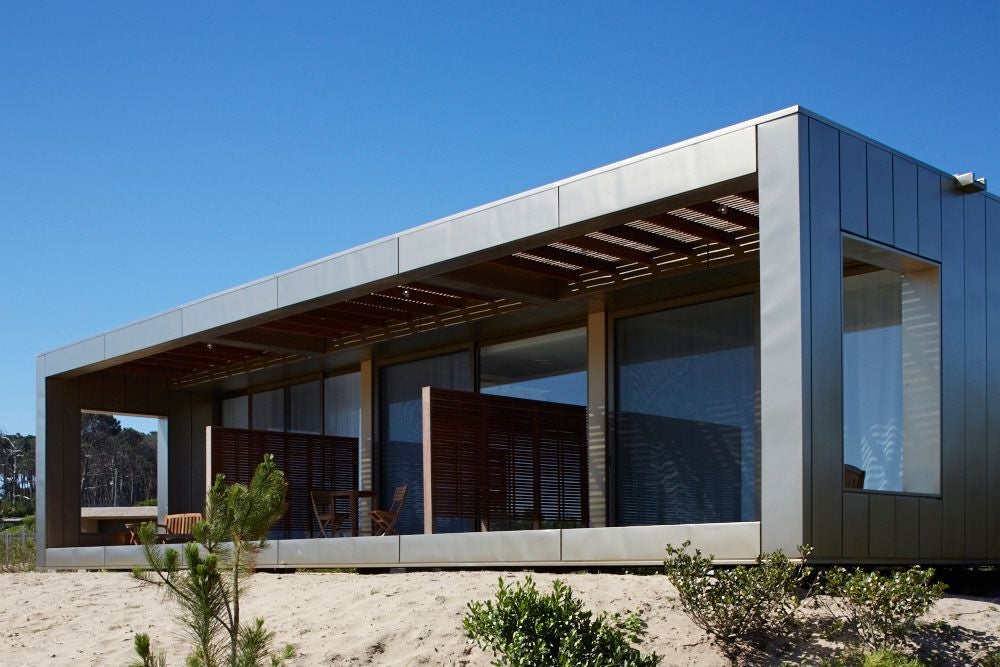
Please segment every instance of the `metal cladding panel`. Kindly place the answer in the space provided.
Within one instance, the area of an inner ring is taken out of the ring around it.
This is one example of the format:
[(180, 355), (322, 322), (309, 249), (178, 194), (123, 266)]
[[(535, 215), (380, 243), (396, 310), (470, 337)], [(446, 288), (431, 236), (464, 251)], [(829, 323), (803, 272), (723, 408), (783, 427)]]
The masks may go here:
[(917, 183), (917, 164), (893, 154), (893, 229), (894, 247), (916, 254), (919, 250)]
[(558, 228), (558, 192), (555, 187), (520, 198), (509, 201), (462, 216), (422, 227), (399, 236), (399, 272), (406, 272), (510, 243), (514, 241)]
[(369, 537), (334, 538), (281, 540), (276, 543), (278, 565), (291, 567), (300, 566), (353, 566), (359, 564), (375, 565), (380, 564), (395, 564), (399, 562), (400, 536)]
[(894, 530), (894, 558), (915, 559), (919, 557), (920, 499), (914, 497), (896, 496), (895, 501)]
[(46, 567), (53, 568), (103, 568), (105, 563), (103, 546), (92, 547), (47, 548), (45, 557)]
[(868, 143), (867, 148), (867, 200), (868, 222), (868, 237), (891, 246), (894, 240), (893, 221), (893, 193), (892, 170), (892, 156), (889, 152)]
[(986, 406), (987, 379), (986, 374), (986, 308), (985, 197), (977, 194), (964, 196), (965, 222), (965, 341), (966, 389), (965, 399), (966, 441), (965, 513), (966, 529), (965, 556), (969, 558), (985, 558), (987, 550), (987, 496), (988, 478)]
[(864, 237), (868, 236), (867, 203), (867, 163), (866, 142), (847, 133), (840, 132), (840, 204), (842, 229)]
[(845, 559), (866, 559), (869, 555), (869, 494), (849, 492), (842, 494), (843, 500), (843, 554)]
[(894, 526), (895, 510), (894, 495), (872, 494), (869, 500), (869, 556), (874, 559), (889, 559), (895, 556), (895, 546), (894, 542), (895, 530)]
[(62, 530), (61, 541), (51, 546), (79, 546), (80, 534), (80, 496), (79, 489), (80, 469), (81, 411), (79, 399), (79, 381), (75, 378), (61, 380), (63, 396), (61, 411), (54, 418), (60, 422), (62, 433), (61, 444), (62, 448), (61, 463), (64, 488), (55, 487), (50, 489), (59, 495), (58, 502), (54, 502), (51, 507), (62, 514)]
[(942, 268), (941, 272), (942, 334), (942, 457), (943, 542), (942, 556), (946, 558), (963, 558), (965, 551), (965, 365), (964, 260), (964, 217), (962, 196), (953, 186), (942, 192)]
[(125, 391), (125, 412), (129, 413), (144, 414), (150, 414), (150, 410), (148, 406), (148, 382), (149, 378), (145, 376), (126, 375), (124, 379)]
[[(757, 522), (613, 527), (586, 529), (567, 529), (562, 531), (562, 560), (566, 562), (594, 561), (599, 562), (660, 561), (665, 558), (665, 549), (668, 544), (679, 547), (686, 541), (690, 541), (692, 548), (700, 549), (705, 555), (712, 554), (717, 561), (743, 561), (755, 559), (761, 552), (761, 524)], [(793, 549), (789, 555), (798, 555)]]
[(50, 376), (103, 361), (105, 357), (105, 336), (102, 334), (44, 354), (46, 375)]
[(816, 120), (810, 120), (809, 145), (809, 197), (811, 229), (811, 282), (811, 355), (812, 374), (817, 380), (812, 388), (812, 528), (810, 542), (817, 557), (836, 557), (842, 555), (842, 505), (841, 501), (843, 452), (842, 447), (841, 293), (842, 274), (840, 196), (839, 131)]
[(986, 270), (987, 376), (987, 420), (988, 496), (987, 503), (988, 539), (987, 550), (989, 558), (1000, 558), (1000, 202), (988, 198), (986, 202)]
[(805, 522), (811, 520), (811, 511), (807, 510), (811, 492), (806, 478), (807, 452), (811, 450), (810, 397), (811, 377), (810, 373), (809, 256), (810, 251), (808, 197), (808, 125), (804, 116), (796, 115), (759, 125), (760, 262), (761, 474), (761, 546), (764, 551), (779, 549), (792, 553), (809, 535)]
[(942, 554), (942, 501), (937, 498), (921, 498), (919, 506), (919, 558), (932, 559), (940, 558)]
[(942, 236), (941, 221), (941, 194), (942, 180), (940, 175), (925, 168), (918, 167), (917, 203), (919, 246), (919, 255), (935, 261), (941, 261), (941, 240)]
[[(168, 419), (168, 495), (171, 513), (187, 512), (190, 504), (190, 476), (192, 465), (192, 409), (190, 393), (181, 391), (170, 391), (170, 397)], [(202, 482), (201, 493), (205, 490)]]
[(346, 253), (337, 255), (277, 276), (277, 305), (282, 307), (316, 298), (395, 275), (398, 271), (398, 239), (389, 239)]
[(527, 530), (445, 534), (407, 535), (400, 536), (399, 559), (401, 563), (454, 563), (551, 562), (560, 560), (561, 548), (560, 529), (548, 530)]
[(183, 307), (183, 335), (189, 335), (267, 312), (277, 308), (277, 279), (272, 278), (252, 284)]
[[(145, 558), (143, 547), (138, 545), (104, 546), (104, 569), (131, 569), (135, 567), (144, 567), (148, 565)], [(162, 555), (168, 547), (164, 545), (156, 545), (152, 547)], [(177, 550), (181, 549), (180, 545), (169, 547)]]
[(45, 553), (47, 541), (47, 472), (47, 459), (46, 384), (45, 357), (41, 355), (36, 358), (36, 386), (35, 390), (36, 408), (36, 509), (36, 566), (45, 567)]
[(102, 390), (102, 396), (101, 405), (96, 407), (96, 409), (107, 411), (125, 412), (125, 376), (123, 373), (111, 371), (101, 372)]
[(585, 177), (559, 186), (558, 224), (562, 226), (594, 218), (754, 173), (757, 168), (756, 138), (754, 127), (743, 129)]
[(182, 318), (182, 311), (178, 309), (125, 327), (108, 332), (105, 337), (105, 358), (109, 359), (147, 348), (179, 338), (183, 335)]

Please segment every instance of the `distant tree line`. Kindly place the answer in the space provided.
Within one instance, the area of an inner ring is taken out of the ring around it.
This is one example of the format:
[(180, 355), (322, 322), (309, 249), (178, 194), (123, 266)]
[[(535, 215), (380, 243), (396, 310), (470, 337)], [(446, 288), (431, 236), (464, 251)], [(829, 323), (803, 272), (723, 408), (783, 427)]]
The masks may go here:
[(34, 513), (35, 483), (35, 435), (5, 434), (0, 430), (0, 516), (23, 516)]
[(156, 497), (157, 490), (156, 457), (157, 433), (142, 433), (131, 428), (123, 428), (118, 420), (111, 415), (83, 413), (81, 429), (80, 487), (81, 507), (123, 506), (133, 506), (145, 500)]

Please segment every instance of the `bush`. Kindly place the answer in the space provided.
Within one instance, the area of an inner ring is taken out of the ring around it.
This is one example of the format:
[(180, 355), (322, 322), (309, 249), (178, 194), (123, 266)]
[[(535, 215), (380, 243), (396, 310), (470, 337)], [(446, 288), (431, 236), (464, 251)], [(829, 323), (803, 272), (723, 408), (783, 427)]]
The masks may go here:
[(147, 507), (152, 506), (154, 507), (158, 505), (157, 498), (149, 498), (140, 501), (136, 503), (135, 507)]
[(571, 588), (559, 580), (554, 581), (552, 594), (540, 595), (530, 575), (525, 581), (509, 587), (499, 580), (495, 601), (468, 603), (469, 612), (463, 620), (463, 626), (469, 639), (484, 650), (491, 650), (498, 659), (494, 664), (500, 667), (572, 666), (583, 665), (594, 667), (652, 667), (659, 664), (661, 657), (655, 654), (644, 656), (633, 644), (640, 643), (646, 632), (644, 623), (637, 613), (609, 615), (605, 612), (597, 616), (583, 609), (582, 602), (573, 597)]
[(897, 570), (887, 575), (876, 571), (866, 572), (859, 568), (851, 572), (839, 567), (829, 570), (824, 577), (824, 592), (829, 595), (833, 613), (844, 617), (864, 646), (874, 651), (903, 648), (915, 628), (917, 621), (945, 591), (945, 584), (933, 582), (934, 570), (916, 566), (906, 570)]
[(863, 655), (862, 667), (922, 667), (922, 663), (919, 659), (911, 657), (899, 652), (890, 650), (882, 650)]
[(765, 553), (757, 557), (755, 567), (716, 568), (713, 563), (714, 556), (704, 557), (700, 550), (689, 551), (690, 542), (684, 542), (680, 549), (669, 544), (664, 564), (666, 576), (678, 591), (683, 611), (701, 628), (707, 632), (728, 657), (732, 658), (749, 649), (759, 648), (770, 640), (786, 632), (807, 593), (800, 593), (800, 589), (812, 571), (805, 564), (810, 549), (799, 547), (801, 561), (795, 564), (781, 551)]

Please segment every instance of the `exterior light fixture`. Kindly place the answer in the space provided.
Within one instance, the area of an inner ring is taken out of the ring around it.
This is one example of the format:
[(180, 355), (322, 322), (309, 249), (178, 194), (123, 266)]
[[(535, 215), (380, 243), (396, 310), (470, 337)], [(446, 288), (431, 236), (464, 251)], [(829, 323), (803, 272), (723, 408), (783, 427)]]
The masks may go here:
[(985, 191), (987, 186), (987, 181), (985, 177), (976, 178), (974, 172), (966, 172), (968, 173), (957, 174), (953, 175), (959, 190), (965, 193), (972, 193)]

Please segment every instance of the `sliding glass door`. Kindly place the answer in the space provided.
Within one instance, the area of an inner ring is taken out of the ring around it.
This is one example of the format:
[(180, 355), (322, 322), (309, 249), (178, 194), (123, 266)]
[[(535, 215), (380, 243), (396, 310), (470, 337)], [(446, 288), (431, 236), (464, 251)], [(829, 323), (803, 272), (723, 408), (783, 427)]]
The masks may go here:
[(757, 486), (757, 382), (756, 311), (753, 297), (748, 295), (619, 319), (615, 325), (615, 373), (616, 407), (614, 423), (617, 470), (617, 517), (619, 525), (672, 524), (747, 521), (758, 519)]
[(400, 534), (423, 533), (423, 505), (422, 422), (421, 391), (423, 386), (472, 391), (472, 375), (471, 356), (468, 350), (382, 367), (379, 375), (380, 413), (380, 464), (381, 477), (379, 506), (386, 509), (390, 506), (395, 487), (407, 485), (407, 499), (396, 526)]

